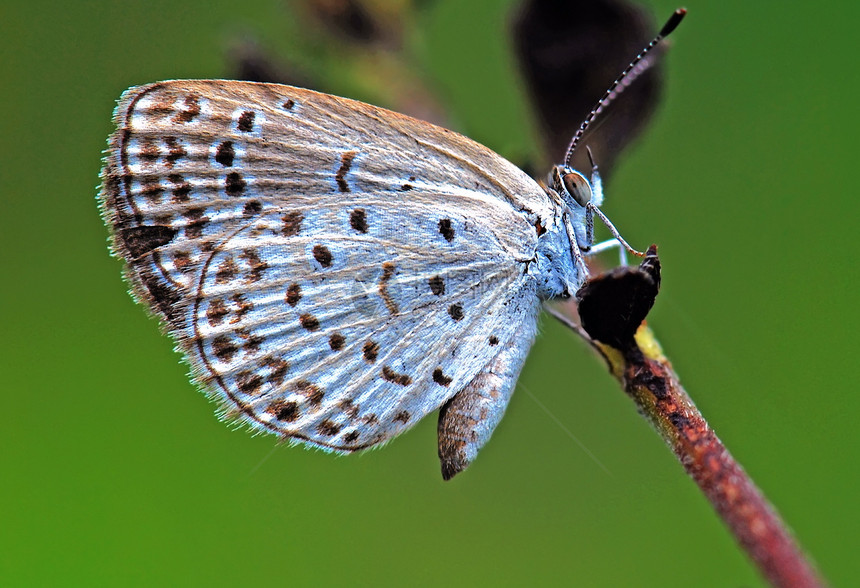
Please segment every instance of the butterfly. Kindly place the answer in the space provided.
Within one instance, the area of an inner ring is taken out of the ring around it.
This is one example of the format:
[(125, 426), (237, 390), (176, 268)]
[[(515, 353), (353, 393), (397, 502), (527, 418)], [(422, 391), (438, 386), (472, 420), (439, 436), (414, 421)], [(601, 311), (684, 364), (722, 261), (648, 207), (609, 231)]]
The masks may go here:
[[(194, 381), (220, 404), (222, 416), (289, 440), (343, 454), (374, 447), (409, 429), (428, 413), (440, 409), (438, 432), (443, 478), (448, 479), (468, 467), (502, 418), (535, 335), (542, 301), (574, 295), (589, 275), (584, 257), (612, 245), (630, 249), (598, 207), (604, 197), (596, 165), (589, 178), (565, 164), (553, 168), (546, 183), (539, 183), (493, 151), (455, 132), (361, 102), (284, 85), (218, 80), (173, 80), (131, 88), (120, 98), (101, 176), (100, 206), (112, 236), (112, 251), (124, 261), (134, 296), (159, 318), (190, 365)], [(593, 244), (593, 217), (605, 222), (615, 238), (603, 245)], [(573, 139), (566, 161), (590, 121), (610, 98), (616, 82)], [(671, 21), (619, 79), (678, 23)]]

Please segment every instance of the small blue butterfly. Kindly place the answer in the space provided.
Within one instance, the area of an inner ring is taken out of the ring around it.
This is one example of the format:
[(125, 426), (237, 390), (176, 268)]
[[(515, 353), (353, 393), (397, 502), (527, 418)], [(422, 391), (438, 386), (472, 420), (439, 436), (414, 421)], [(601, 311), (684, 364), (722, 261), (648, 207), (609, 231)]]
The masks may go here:
[[(222, 415), (289, 440), (337, 452), (351, 452), (376, 446), (407, 430), (428, 413), (440, 408), (439, 449), (444, 479), (467, 468), (501, 419), (535, 335), (542, 301), (572, 296), (589, 276), (583, 257), (613, 246), (633, 251), (598, 208), (604, 197), (596, 165), (589, 178), (565, 164), (553, 168), (544, 186), (492, 151), (454, 132), (367, 104), (289, 86), (218, 80), (173, 80), (129, 89), (120, 99), (102, 175), (101, 210), (136, 297), (160, 318), (191, 366), (193, 379), (222, 406)], [(680, 10), (604, 96), (575, 135), (565, 159), (568, 163), (582, 134), (628, 72), (682, 19)], [(593, 244), (593, 216), (607, 224), (615, 239), (602, 244)]]

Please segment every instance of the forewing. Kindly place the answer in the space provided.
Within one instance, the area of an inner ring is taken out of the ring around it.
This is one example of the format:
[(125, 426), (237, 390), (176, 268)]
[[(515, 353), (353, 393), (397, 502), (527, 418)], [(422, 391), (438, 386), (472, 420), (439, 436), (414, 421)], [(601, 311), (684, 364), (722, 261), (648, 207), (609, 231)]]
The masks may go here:
[(334, 450), (349, 451), (376, 445), (409, 427), (461, 389), (505, 345), (536, 304), (535, 286), (525, 269), (535, 253), (541, 219), (552, 214), (542, 190), (520, 170), (487, 149), (455, 133), (365, 104), (287, 86), (219, 81), (172, 81), (128, 90), (121, 99), (103, 173), (102, 211), (113, 232), (114, 250), (126, 260), (128, 277), (138, 297), (160, 316), (185, 353), (198, 383), (221, 402), (225, 412), (258, 428)]

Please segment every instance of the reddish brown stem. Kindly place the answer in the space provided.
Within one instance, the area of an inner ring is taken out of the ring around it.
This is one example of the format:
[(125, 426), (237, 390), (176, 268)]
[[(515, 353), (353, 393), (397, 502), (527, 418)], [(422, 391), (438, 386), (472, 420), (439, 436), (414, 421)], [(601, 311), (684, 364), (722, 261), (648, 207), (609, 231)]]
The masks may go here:
[(606, 360), (612, 373), (621, 383), (625, 391), (635, 402), (639, 410), (660, 433), (688, 473), (705, 495), (743, 548), (772, 585), (782, 587), (819, 587), (826, 586), (779, 516), (737, 461), (732, 456), (708, 424), (680, 383), (678, 377), (647, 326), (642, 326), (636, 334), (636, 344), (623, 352), (589, 338), (577, 324), (553, 308), (551, 313), (588, 340)]

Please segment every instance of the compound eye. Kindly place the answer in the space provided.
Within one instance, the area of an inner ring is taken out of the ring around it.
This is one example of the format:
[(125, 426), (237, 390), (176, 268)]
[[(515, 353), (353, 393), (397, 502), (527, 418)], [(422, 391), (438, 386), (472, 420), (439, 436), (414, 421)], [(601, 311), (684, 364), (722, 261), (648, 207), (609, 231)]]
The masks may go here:
[(584, 207), (591, 200), (592, 194), (591, 186), (585, 177), (577, 172), (574, 171), (563, 174), (562, 179), (564, 187), (571, 196), (579, 205)]

